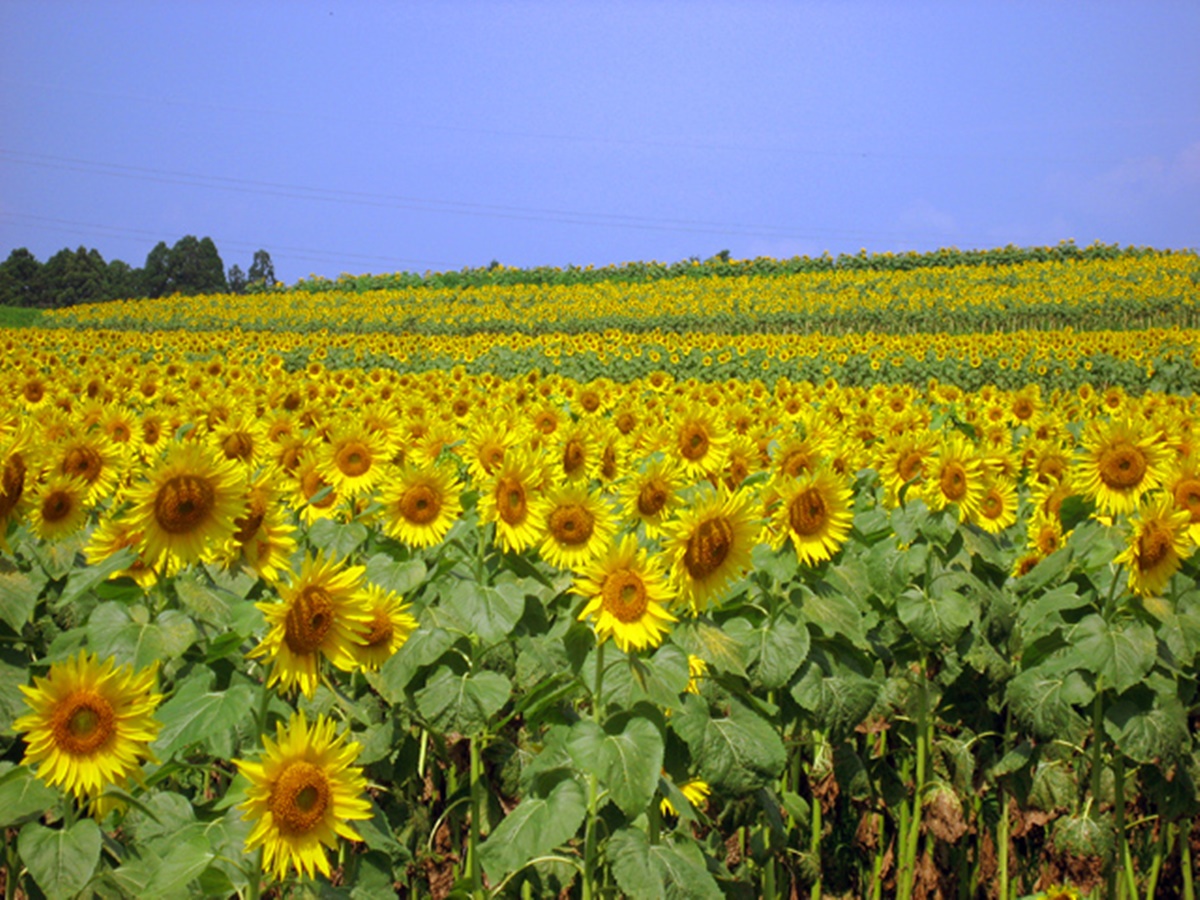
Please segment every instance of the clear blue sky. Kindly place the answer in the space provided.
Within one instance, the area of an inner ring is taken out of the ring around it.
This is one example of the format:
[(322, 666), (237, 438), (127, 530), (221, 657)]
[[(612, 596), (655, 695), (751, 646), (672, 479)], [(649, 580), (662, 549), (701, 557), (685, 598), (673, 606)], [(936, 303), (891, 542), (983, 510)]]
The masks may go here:
[(800, 2), (319, 2), (69, 2), (5, 0), (0, 4), (0, 258), (23, 245), (43, 261), (63, 247), (85, 245), (139, 267), (159, 239), (171, 244), (187, 233), (214, 238), (225, 265), (248, 267), (255, 249), (266, 248), (286, 283), (308, 275), (462, 268), (496, 261), (519, 266), (671, 261), (729, 250), (735, 258), (870, 251), (1100, 242), (1173, 248), (1200, 247), (1200, 3), (1194, 1)]

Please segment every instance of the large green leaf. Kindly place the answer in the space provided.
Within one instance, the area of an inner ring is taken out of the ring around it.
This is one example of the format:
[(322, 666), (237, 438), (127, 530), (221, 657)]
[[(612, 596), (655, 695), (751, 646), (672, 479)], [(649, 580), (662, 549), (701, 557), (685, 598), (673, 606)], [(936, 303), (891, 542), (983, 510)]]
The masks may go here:
[(727, 631), (702, 618), (689, 618), (678, 624), (672, 634), (672, 642), (689, 654), (701, 658), (711, 667), (720, 672), (726, 672), (742, 676), (746, 675), (746, 652), (744, 647), (730, 636)]
[(177, 658), (196, 640), (198, 633), (193, 622), (185, 613), (171, 609), (165, 610), (153, 621), (148, 621), (148, 614), (144, 607), (136, 606), (127, 609), (122, 603), (108, 602), (96, 607), (89, 619), (87, 629), (90, 646), (101, 658), (114, 656), (118, 664), (132, 664), (137, 671), (159, 661)]
[(1174, 692), (1159, 693), (1132, 691), (1105, 709), (1105, 726), (1109, 736), (1120, 751), (1133, 760), (1145, 764), (1155, 764), (1178, 758), (1187, 747), (1190, 734), (1187, 711)]
[(828, 637), (841, 637), (847, 639), (856, 646), (865, 645), (865, 635), (862, 611), (851, 595), (826, 591), (805, 591), (802, 604), (803, 617), (808, 623), (817, 627)]
[(753, 642), (751, 646), (752, 680), (763, 688), (770, 690), (785, 685), (808, 656), (810, 645), (809, 628), (786, 613), (764, 623), (753, 632)]
[(954, 644), (979, 613), (974, 605), (956, 590), (924, 590), (917, 588), (911, 588), (902, 592), (897, 601), (896, 610), (899, 618), (909, 632), (920, 644), (929, 649)]
[(68, 828), (49, 828), (37, 822), (29, 822), (22, 827), (18, 836), (18, 851), (33, 879), (50, 900), (73, 897), (81, 891), (91, 878), (98, 863), (101, 849), (101, 831), (93, 819), (81, 819)]
[(524, 799), (499, 823), (479, 849), (481, 861), (490, 879), (495, 883), (533, 858), (547, 854), (573, 837), (583, 823), (588, 808), (584, 787), (573, 777), (564, 777), (556, 783), (546, 796), (531, 796)]
[(623, 828), (613, 833), (607, 844), (607, 852), (619, 888), (629, 897), (650, 900), (674, 898), (690, 900), (719, 900), (724, 896), (715, 880), (708, 871), (702, 854), (695, 844), (685, 839), (677, 842), (668, 837), (658, 844), (651, 844), (643, 831), (633, 828)]
[(366, 571), (365, 576), (368, 581), (390, 591), (403, 595), (410, 593), (420, 586), (427, 576), (427, 569), (422, 559), (413, 559), (401, 562), (396, 561), (386, 554), (381, 553), (373, 556), (365, 562)]
[(437, 662), (456, 641), (456, 637), (445, 629), (429, 626), (423, 621), (420, 626), (396, 652), (381, 667), (379, 682), (380, 693), (387, 702), (394, 705), (401, 703), (404, 699), (407, 686), (420, 668)]
[(235, 684), (225, 691), (210, 691), (207, 687), (207, 679), (196, 678), (182, 684), (173, 696), (158, 709), (156, 716), (163, 726), (154, 745), (155, 752), (165, 758), (192, 744), (202, 744), (218, 756), (228, 758), (232, 753), (234, 732), (246, 719), (249, 710), (253, 709), (259, 690), (246, 683)]
[(211, 848), (205, 824), (194, 823), (142, 846), (113, 872), (113, 877), (127, 895), (133, 897), (169, 897), (186, 895), (185, 887), (201, 875), (216, 856)]
[(753, 791), (777, 778), (786, 761), (786, 753), (781, 739), (772, 724), (739, 702), (731, 702), (729, 716), (712, 717), (701, 705), (690, 701), (686, 704), (691, 714), (680, 716), (675, 730), (688, 742), (694, 760), (698, 761), (702, 778), (711, 784), (737, 792)]
[(516, 584), (508, 583), (495, 586), (478, 584), (472, 581), (457, 581), (443, 597), (443, 606), (467, 623), (485, 644), (494, 644), (509, 638), (525, 609), (525, 594)]
[(1058, 738), (1077, 741), (1087, 729), (1086, 724), (1076, 708), (1091, 703), (1095, 692), (1079, 672), (1057, 664), (1048, 663), (1020, 673), (1009, 682), (1006, 692), (1008, 702), (1015, 716), (1032, 730), (1035, 737), (1047, 740)]
[[(689, 680), (688, 657), (683, 650), (671, 643), (663, 644), (651, 657), (629, 656), (626, 664), (613, 666), (606, 671), (604, 683), (604, 700), (627, 709), (639, 702), (647, 700), (661, 707), (672, 708), (678, 705), (680, 694), (685, 690)], [(592, 683), (596, 654), (592, 653), (589, 657), (584, 676)]]
[(487, 671), (459, 674), (444, 665), (432, 675), (425, 687), (416, 694), (417, 707), (431, 728), (443, 733), (453, 732), (469, 736), (481, 733), (490, 719), (508, 701), (511, 685), (507, 678), (497, 672)]
[(1146, 623), (1134, 620), (1107, 622), (1100, 616), (1092, 614), (1086, 617), (1067, 633), (1067, 638), (1073, 645), (1072, 659), (1075, 665), (1100, 677), (1104, 686), (1111, 686), (1121, 693), (1143, 680), (1153, 666), (1156, 658), (1157, 646), (1153, 629)]
[(664, 757), (664, 743), (662, 734), (654, 722), (642, 717), (629, 718), (623, 730), (615, 734), (606, 734), (601, 744), (599, 754), (603, 784), (618, 807), (631, 819), (643, 812), (651, 801), (657, 787)]
[(60, 791), (50, 787), (36, 777), (31, 769), (26, 766), (0, 762), (0, 828), (6, 828), (20, 823), (27, 818), (39, 816), (56, 804), (62, 797)]
[(880, 683), (851, 671), (846, 671), (827, 676), (820, 666), (811, 660), (805, 663), (800, 677), (791, 688), (792, 697), (802, 709), (811, 714), (814, 724), (831, 735), (832, 740), (841, 740), (866, 718), (875, 704), (881, 689)]
[(347, 557), (365, 541), (369, 533), (367, 527), (360, 522), (341, 523), (325, 518), (319, 518), (310, 528), (307, 535), (310, 545), (338, 558)]
[(47, 580), (45, 574), (38, 572), (33, 573), (17, 571), (0, 573), (0, 618), (5, 622), (19, 635), (25, 624), (29, 622)]

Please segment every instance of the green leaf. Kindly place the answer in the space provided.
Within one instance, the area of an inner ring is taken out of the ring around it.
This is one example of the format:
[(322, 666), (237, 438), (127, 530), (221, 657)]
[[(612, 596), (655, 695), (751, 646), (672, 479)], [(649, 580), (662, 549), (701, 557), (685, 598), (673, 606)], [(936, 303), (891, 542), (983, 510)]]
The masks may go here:
[(546, 797), (534, 796), (526, 797), (502, 820), (479, 849), (481, 861), (490, 879), (495, 883), (533, 858), (547, 854), (573, 837), (583, 823), (587, 810), (586, 794), (582, 785), (575, 778), (567, 777), (559, 780)]
[[(637, 656), (629, 656), (626, 664), (613, 666), (605, 675), (604, 698), (607, 702), (629, 708), (640, 701), (648, 700), (661, 707), (670, 708), (678, 706), (680, 694), (684, 692), (689, 680), (689, 672), (686, 652), (671, 643), (661, 645), (651, 657), (644, 659)], [(589, 666), (594, 669), (595, 653), (589, 655)]]
[(114, 870), (113, 877), (128, 896), (169, 897), (181, 895), (188, 884), (199, 877), (209, 866), (215, 855), (210, 846), (205, 823), (193, 823), (171, 834), (162, 836), (150, 844), (143, 845), (118, 868)]
[(56, 805), (62, 796), (59, 791), (47, 785), (34, 775), (33, 771), (26, 766), (4, 763), (0, 773), (0, 829), (19, 824), (25, 819), (34, 816), (39, 816)]
[(1128, 757), (1142, 764), (1157, 764), (1179, 758), (1187, 746), (1190, 735), (1187, 710), (1174, 693), (1151, 694), (1147, 690), (1145, 698), (1124, 697), (1104, 710), (1106, 730), (1117, 748)]
[(931, 649), (954, 644), (975, 619), (977, 612), (966, 598), (954, 590), (933, 591), (911, 588), (902, 592), (897, 601), (896, 610), (899, 618), (909, 632), (924, 647)]
[(477, 735), (485, 729), (489, 720), (508, 700), (511, 688), (510, 682), (501, 674), (490, 671), (458, 675), (446, 666), (435, 672), (426, 685), (415, 697), (418, 709), (431, 728), (442, 733), (454, 732), (469, 736)]
[(366, 526), (359, 522), (339, 523), (327, 518), (319, 518), (308, 531), (308, 540), (310, 545), (338, 558), (345, 558), (355, 551), (367, 538), (369, 532)]
[(437, 662), (456, 641), (456, 637), (444, 629), (427, 626), (424, 622), (383, 665), (380, 672), (380, 692), (385, 700), (393, 706), (404, 701), (406, 687), (420, 668)]
[(30, 682), (30, 662), (28, 656), (9, 645), (0, 645), (0, 734), (8, 733), (13, 720), (30, 711), (20, 687)]
[(637, 828), (623, 828), (613, 833), (609, 839), (607, 852), (617, 884), (624, 895), (639, 899), (720, 900), (724, 895), (708, 870), (701, 852), (694, 842), (686, 840), (675, 840), (669, 836), (659, 843), (651, 845), (645, 833)]
[(51, 829), (37, 822), (29, 822), (21, 828), (18, 837), (18, 851), (33, 879), (50, 900), (72, 897), (80, 892), (90, 880), (99, 860), (101, 848), (101, 831), (93, 819), (80, 819), (69, 828)]
[(830, 733), (832, 739), (836, 741), (844, 738), (868, 716), (879, 695), (882, 686), (877, 682), (850, 671), (827, 676), (811, 659), (803, 668), (801, 677), (792, 685), (791, 692), (793, 698), (801, 708), (810, 713), (816, 726)]
[(735, 701), (730, 703), (730, 715), (721, 717), (708, 717), (697, 739), (688, 740), (693, 758), (699, 761), (701, 778), (713, 785), (737, 792), (753, 791), (777, 778), (786, 761), (786, 753), (781, 739), (772, 725), (745, 706)]
[(865, 645), (865, 635), (862, 612), (851, 596), (839, 593), (806, 591), (803, 598), (802, 612), (808, 623), (816, 626), (828, 637), (843, 637), (856, 646)]
[(523, 614), (525, 607), (524, 592), (510, 584), (498, 586), (484, 585), (465, 580), (456, 582), (443, 597), (443, 606), (466, 622), (486, 645), (495, 644), (509, 637)]
[(427, 578), (427, 567), (422, 559), (412, 559), (401, 562), (396, 561), (386, 554), (380, 553), (367, 560), (365, 577), (368, 581), (385, 589), (402, 595), (406, 595), (416, 590)]
[(33, 613), (47, 580), (45, 574), (16, 571), (0, 573), (0, 616), (19, 636), (25, 624), (31, 621)]
[(677, 625), (672, 633), (672, 641), (687, 653), (703, 659), (710, 667), (719, 672), (726, 672), (744, 677), (746, 673), (746, 657), (743, 647), (724, 630), (703, 618), (686, 619)]
[(120, 603), (110, 602), (95, 607), (86, 627), (91, 648), (103, 659), (112, 655), (120, 665), (131, 664), (135, 670), (140, 670), (158, 661), (177, 658), (196, 640), (197, 631), (190, 618), (178, 610), (165, 610), (154, 623), (146, 620), (147, 612), (144, 607), (135, 606), (128, 609)]
[(1009, 682), (1006, 692), (1007, 700), (1015, 716), (1031, 729), (1035, 737), (1047, 740), (1058, 738), (1077, 741), (1087, 729), (1087, 725), (1076, 709), (1090, 703), (1094, 696), (1094, 691), (1079, 672), (1059, 665), (1049, 663), (1021, 672)]
[(754, 642), (751, 651), (753, 677), (759, 686), (769, 690), (780, 687), (787, 683), (807, 657), (810, 646), (809, 629), (790, 615), (784, 614), (765, 622), (754, 634)]
[(1156, 658), (1157, 646), (1153, 629), (1144, 622), (1129, 620), (1107, 623), (1101, 616), (1092, 614), (1082, 619), (1066, 636), (1073, 646), (1072, 661), (1080, 668), (1102, 678), (1106, 686), (1113, 686), (1119, 694), (1141, 682), (1153, 666)]
[(619, 887), (626, 896), (654, 900), (665, 900), (666, 894), (663, 877), (660, 870), (651, 857), (649, 840), (644, 832), (635, 828), (622, 828), (612, 834), (607, 843), (607, 855), (611, 862), (612, 873)]
[(254, 707), (259, 690), (246, 683), (233, 684), (228, 690), (215, 692), (207, 690), (207, 679), (197, 678), (182, 684), (173, 696), (158, 708), (156, 716), (163, 726), (153, 746), (156, 753), (165, 759), (191, 744), (202, 744), (219, 757), (227, 758), (232, 754), (233, 734), (236, 728), (245, 721), (249, 710)]
[(136, 551), (131, 548), (125, 547), (97, 564), (71, 570), (67, 582), (55, 604), (56, 608), (63, 608), (74, 603), (108, 579), (113, 574), (129, 567), (136, 559)]
[(654, 722), (642, 717), (632, 717), (626, 724), (624, 729), (616, 734), (607, 734), (603, 739), (599, 752), (602, 782), (619, 808), (631, 819), (643, 812), (651, 801), (657, 788), (664, 755), (664, 744), (662, 734)]
[(1106, 862), (1112, 859), (1114, 847), (1114, 833), (1111, 821), (1087, 816), (1070, 816), (1057, 819), (1052, 832), (1054, 846), (1060, 853), (1086, 857), (1095, 856)]

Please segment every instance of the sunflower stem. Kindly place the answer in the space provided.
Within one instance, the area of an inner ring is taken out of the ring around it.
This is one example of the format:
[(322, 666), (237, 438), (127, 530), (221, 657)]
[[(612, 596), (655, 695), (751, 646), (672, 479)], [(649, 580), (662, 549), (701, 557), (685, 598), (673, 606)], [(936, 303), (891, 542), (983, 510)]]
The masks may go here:
[(482, 870), (479, 854), (479, 847), (481, 836), (481, 811), (482, 767), (480, 738), (473, 738), (470, 742), (470, 825), (468, 854), (472, 885), (472, 896), (477, 900), (482, 900), (484, 893)]
[[(588, 787), (588, 802), (584, 849), (584, 865), (582, 889), (583, 900), (591, 900), (594, 896), (594, 886), (597, 850), (597, 837), (596, 828), (598, 807), (599, 785), (598, 774), (594, 771), (589, 774)], [(602, 692), (604, 668), (604, 655), (605, 641), (598, 641), (595, 656), (595, 677), (592, 695), (592, 716), (597, 725), (603, 727), (603, 711)]]

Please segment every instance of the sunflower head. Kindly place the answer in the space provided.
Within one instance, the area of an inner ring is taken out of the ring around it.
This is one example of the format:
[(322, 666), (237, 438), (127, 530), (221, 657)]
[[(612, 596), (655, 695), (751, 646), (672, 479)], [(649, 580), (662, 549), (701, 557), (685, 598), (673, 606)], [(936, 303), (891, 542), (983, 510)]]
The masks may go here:
[(681, 597), (698, 613), (721, 593), (730, 582), (750, 567), (753, 549), (759, 532), (759, 520), (754, 511), (750, 492), (743, 490), (738, 492), (712, 491), (703, 496), (674, 523), (669, 532), (668, 549), (673, 561), (673, 580)]
[(589, 600), (579, 615), (579, 620), (592, 619), (599, 642), (611, 636), (623, 653), (661, 645), (669, 623), (677, 621), (664, 607), (671, 596), (664, 571), (638, 545), (636, 537), (627, 534), (623, 539), (584, 567), (572, 589)]
[(336, 735), (333, 721), (321, 715), (310, 726), (303, 711), (293, 714), (287, 725), (278, 724), (275, 739), (263, 735), (263, 754), (258, 761), (234, 760), (236, 767), (251, 782), (242, 805), (243, 819), (255, 822), (245, 844), (248, 853), (262, 846), (264, 867), (280, 880), (286, 878), (289, 868), (309, 877), (331, 874), (326, 849), (336, 849), (338, 836), (354, 841), (362, 840), (349, 822), (371, 818), (371, 806), (365, 795), (366, 781), (359, 767), (352, 765), (361, 750), (361, 744), (346, 741), (346, 734)]
[(35, 765), (38, 777), (52, 786), (61, 786), (81, 800), (97, 798), (106, 785), (123, 784), (151, 754), (149, 748), (161, 727), (152, 714), (162, 696), (153, 691), (157, 670), (153, 667), (135, 673), (130, 665), (117, 667), (112, 657), (102, 663), (96, 657), (82, 651), (78, 655), (51, 667), (46, 678), (34, 677), (34, 687), (20, 686), (31, 712), (18, 718), (12, 726), (25, 737), (26, 747), (23, 764)]

